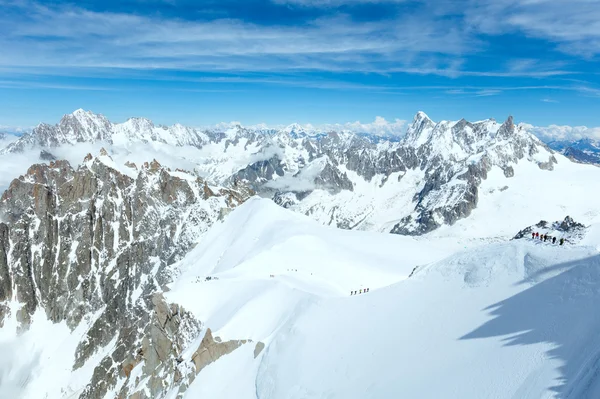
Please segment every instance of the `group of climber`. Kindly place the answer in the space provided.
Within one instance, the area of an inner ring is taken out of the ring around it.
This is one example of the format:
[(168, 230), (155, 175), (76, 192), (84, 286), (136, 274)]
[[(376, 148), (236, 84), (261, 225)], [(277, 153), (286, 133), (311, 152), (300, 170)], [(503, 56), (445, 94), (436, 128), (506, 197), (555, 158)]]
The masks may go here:
[(351, 291), (351, 295), (355, 295), (364, 293), (368, 293), (369, 292), (369, 288), (363, 288), (365, 289), (361, 289), (357, 291), (355, 290), (356, 291)]
[[(549, 236), (546, 234), (539, 234), (539, 232), (532, 232), (532, 239), (538, 239), (545, 242), (547, 241), (551, 241), (553, 243), (551, 244), (556, 244), (557, 240), (557, 238), (555, 237)], [(563, 245), (565, 243), (565, 239), (560, 237), (559, 241), (559, 245)]]

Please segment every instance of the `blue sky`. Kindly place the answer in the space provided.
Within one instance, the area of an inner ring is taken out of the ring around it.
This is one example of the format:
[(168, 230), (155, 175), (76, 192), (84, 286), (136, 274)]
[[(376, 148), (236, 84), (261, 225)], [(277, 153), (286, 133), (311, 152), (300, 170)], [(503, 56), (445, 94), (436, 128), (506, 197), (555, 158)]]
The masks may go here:
[(234, 120), (247, 124), (330, 123), (357, 121), (370, 122), (380, 115), (388, 120), (411, 118), (419, 109), (428, 113), (434, 120), (466, 118), (472, 120), (513, 115), (518, 120), (541, 126), (553, 124), (600, 126), (600, 8), (596, 0), (462, 0), (419, 1), (403, 0), (225, 0), (193, 1), (189, 0), (61, 1), (0, 0), (0, 126), (32, 126), (41, 121), (56, 122), (62, 115), (81, 107), (104, 115), (117, 122), (132, 116), (145, 116), (164, 124), (178, 122), (196, 126)]

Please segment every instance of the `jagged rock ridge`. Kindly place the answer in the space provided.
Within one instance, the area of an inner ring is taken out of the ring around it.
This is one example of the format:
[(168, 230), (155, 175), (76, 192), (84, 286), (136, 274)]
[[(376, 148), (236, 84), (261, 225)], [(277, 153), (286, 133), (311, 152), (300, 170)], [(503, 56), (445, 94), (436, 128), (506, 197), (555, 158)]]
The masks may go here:
[(542, 220), (534, 225), (526, 227), (518, 232), (512, 239), (516, 239), (531, 238), (532, 233), (546, 234), (554, 237), (563, 238), (570, 243), (576, 243), (583, 237), (586, 231), (587, 227), (581, 223), (577, 222), (570, 216), (566, 216), (562, 221), (555, 221), (551, 223), (544, 220)]
[[(140, 167), (135, 178), (125, 175), (112, 167), (110, 157), (104, 153), (97, 157), (87, 156), (83, 165), (76, 169), (64, 160), (31, 166), (26, 175), (15, 179), (0, 200), (0, 327), (7, 317), (16, 318), (22, 331), (28, 329), (34, 313), (41, 310), (52, 323), (65, 323), (73, 330), (83, 323), (90, 326), (77, 348), (73, 371), (83, 367), (95, 354), (108, 349), (107, 353), (93, 369), (93, 377), (79, 398), (103, 398), (109, 392), (117, 392), (119, 397), (162, 398), (169, 389), (185, 390), (197, 372), (194, 365), (177, 363), (178, 354), (204, 330), (202, 324), (183, 309), (166, 303), (160, 294), (165, 284), (170, 281), (170, 265), (183, 257), (203, 233), (228, 210), (242, 203), (251, 193), (240, 186), (238, 190), (211, 187), (203, 180), (183, 171), (171, 171), (154, 161)], [(142, 362), (142, 370), (129, 380), (132, 369)], [(11, 303), (21, 304), (15, 314), (10, 313)]]
[[(520, 125), (516, 127), (511, 116), (502, 125), (492, 119), (478, 122), (469, 122), (465, 120), (434, 122), (423, 112), (417, 113), (402, 139), (393, 141), (344, 131), (334, 132), (307, 131), (296, 124), (280, 130), (266, 129), (251, 129), (236, 125), (223, 130), (206, 130), (202, 132), (177, 125), (168, 128), (154, 125), (146, 119), (134, 118), (122, 124), (113, 124), (100, 115), (80, 110), (63, 118), (56, 126), (42, 125), (3, 151), (18, 151), (30, 145), (44, 148), (83, 141), (106, 141), (115, 145), (133, 141), (146, 142), (156, 141), (176, 145), (191, 145), (202, 149), (202, 157), (194, 160), (200, 173), (215, 184), (226, 185), (244, 181), (261, 195), (272, 198), (280, 205), (311, 216), (321, 222), (343, 228), (373, 229), (401, 234), (424, 234), (468, 216), (477, 205), (479, 197), (478, 188), (492, 168), (501, 168), (507, 179), (515, 175), (515, 164), (522, 160), (535, 163), (543, 170), (552, 170), (557, 160), (552, 151)], [(385, 223), (377, 215), (390, 207)], [(401, 207), (394, 207), (396, 202), (406, 203)]]

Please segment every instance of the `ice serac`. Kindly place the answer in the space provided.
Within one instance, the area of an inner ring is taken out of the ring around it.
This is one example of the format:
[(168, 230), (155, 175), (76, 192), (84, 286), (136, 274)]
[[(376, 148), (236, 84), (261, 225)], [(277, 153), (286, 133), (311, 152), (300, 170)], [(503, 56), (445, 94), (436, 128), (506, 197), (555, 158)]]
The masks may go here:
[[(233, 208), (245, 201), (249, 194), (240, 185), (238, 190), (210, 187), (203, 180), (183, 171), (172, 171), (155, 161), (143, 165), (134, 178), (119, 172), (105, 150), (97, 158), (89, 155), (80, 167), (74, 168), (65, 160), (30, 166), (27, 174), (14, 180), (0, 199), (0, 295), (0, 325), (9, 317), (16, 318), (20, 332), (30, 328), (34, 314), (41, 312), (53, 323), (65, 322), (72, 331), (83, 323), (93, 322), (76, 349), (73, 372), (85, 366), (104, 348), (110, 349), (93, 367), (93, 376), (79, 398), (103, 398), (109, 392), (122, 392), (123, 398), (138, 392), (138, 398), (158, 398), (165, 394), (168, 384), (177, 387), (185, 382), (192, 371), (177, 370), (179, 353), (200, 331), (200, 323), (179, 307), (165, 303), (159, 293), (171, 277), (169, 266), (184, 256), (210, 226), (222, 216), (224, 210)], [(138, 363), (142, 371), (131, 382), (128, 375)], [(15, 314), (10, 313), (10, 303), (19, 303)]]

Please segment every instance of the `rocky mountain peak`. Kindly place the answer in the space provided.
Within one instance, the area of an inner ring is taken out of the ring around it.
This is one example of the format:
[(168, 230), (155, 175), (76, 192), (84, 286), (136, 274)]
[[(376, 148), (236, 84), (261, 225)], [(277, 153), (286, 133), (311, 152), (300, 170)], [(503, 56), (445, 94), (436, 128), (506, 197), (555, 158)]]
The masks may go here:
[(126, 120), (123, 125), (127, 125), (135, 129), (149, 129), (154, 127), (155, 126), (153, 122), (149, 119), (141, 117), (133, 117)]
[(419, 111), (415, 116), (411, 124), (408, 128), (405, 138), (405, 142), (410, 144), (414, 146), (418, 146), (423, 144), (428, 141), (431, 130), (435, 125), (433, 121), (423, 112)]
[(505, 122), (501, 125), (498, 131), (498, 135), (501, 137), (505, 138), (509, 138), (510, 136), (514, 135), (516, 131), (516, 127), (514, 123), (513, 118), (512, 116), (509, 116)]
[(418, 123), (425, 120), (431, 120), (426, 113), (422, 111), (418, 111), (415, 115), (413, 119), (413, 123), (417, 122)]
[[(8, 317), (22, 330), (28, 329), (34, 313), (42, 311), (51, 322), (64, 324), (80, 334), (73, 367), (74, 372), (85, 366), (90, 369), (89, 385), (78, 394), (78, 398), (103, 398), (111, 388), (120, 391), (119, 397), (161, 397), (166, 384), (177, 388), (195, 376), (193, 369), (176, 371), (177, 361), (188, 337), (200, 334), (200, 323), (184, 310), (164, 302), (159, 292), (170, 280), (171, 266), (185, 255), (208, 228), (232, 208), (246, 200), (248, 192), (211, 186), (188, 173), (170, 171), (156, 162), (149, 163), (157, 173), (142, 169), (134, 179), (105, 164), (106, 154), (88, 158), (86, 165), (76, 168), (62, 160), (31, 166), (26, 174), (15, 179), (0, 200), (0, 327)], [(129, 372), (141, 361), (146, 362), (141, 374), (135, 377)], [(171, 375), (168, 381), (158, 376)], [(14, 309), (9, 303), (19, 304)]]

